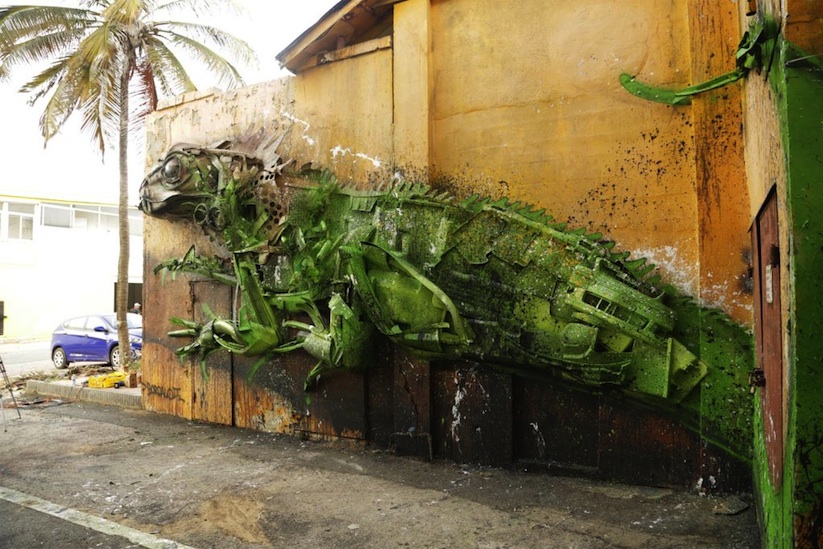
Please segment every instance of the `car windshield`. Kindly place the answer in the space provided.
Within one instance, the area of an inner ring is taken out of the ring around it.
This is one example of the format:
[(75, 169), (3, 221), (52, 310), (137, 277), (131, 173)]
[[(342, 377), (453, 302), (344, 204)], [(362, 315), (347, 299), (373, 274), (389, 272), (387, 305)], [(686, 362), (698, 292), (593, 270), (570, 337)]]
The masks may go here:
[[(138, 328), (142, 328), (142, 316), (128, 312), (127, 316), (128, 328), (131, 329)], [(105, 315), (104, 318), (112, 327), (116, 327), (116, 315), (113, 314), (109, 315)]]

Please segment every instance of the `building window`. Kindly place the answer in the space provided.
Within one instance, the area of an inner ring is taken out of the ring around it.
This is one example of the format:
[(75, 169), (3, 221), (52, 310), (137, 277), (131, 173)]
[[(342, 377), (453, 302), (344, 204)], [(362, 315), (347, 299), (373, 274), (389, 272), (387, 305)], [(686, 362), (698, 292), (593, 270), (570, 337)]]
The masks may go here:
[[(0, 240), (33, 240), (35, 226), (71, 229), (85, 231), (100, 231), (117, 234), (119, 228), (118, 207), (78, 204), (64, 204), (53, 202), (44, 202), (39, 204), (20, 202), (0, 201)], [(128, 215), (129, 233), (134, 236), (143, 236), (143, 213), (130, 208)]]
[(144, 218), (144, 214), (139, 211), (133, 211), (129, 210), (129, 231), (130, 235), (142, 237), (144, 224), (143, 225)]
[(35, 204), (4, 202), (0, 214), (0, 238), (12, 240), (33, 240), (33, 234), (35, 211)]
[(44, 203), (41, 207), (42, 221), (43, 226), (71, 228), (72, 226), (72, 208), (68, 206)]

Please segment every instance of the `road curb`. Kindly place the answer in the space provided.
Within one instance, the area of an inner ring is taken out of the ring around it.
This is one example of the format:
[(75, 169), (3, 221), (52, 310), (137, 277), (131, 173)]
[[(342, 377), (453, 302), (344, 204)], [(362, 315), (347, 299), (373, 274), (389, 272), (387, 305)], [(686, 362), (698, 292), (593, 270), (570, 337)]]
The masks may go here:
[(142, 396), (134, 390), (124, 389), (97, 389), (36, 380), (28, 380), (26, 384), (26, 395), (39, 395), (56, 397), (64, 400), (93, 402), (99, 404), (119, 406), (129, 408), (142, 409)]

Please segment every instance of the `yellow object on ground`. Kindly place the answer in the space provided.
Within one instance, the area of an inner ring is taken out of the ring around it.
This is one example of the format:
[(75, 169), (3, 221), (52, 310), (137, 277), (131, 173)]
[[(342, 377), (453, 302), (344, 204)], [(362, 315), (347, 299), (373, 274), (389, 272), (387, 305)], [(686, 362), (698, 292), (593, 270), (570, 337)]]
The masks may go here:
[(88, 378), (88, 386), (91, 388), (110, 388), (112, 387), (117, 388), (128, 385), (126, 372), (116, 371), (112, 373), (93, 376)]

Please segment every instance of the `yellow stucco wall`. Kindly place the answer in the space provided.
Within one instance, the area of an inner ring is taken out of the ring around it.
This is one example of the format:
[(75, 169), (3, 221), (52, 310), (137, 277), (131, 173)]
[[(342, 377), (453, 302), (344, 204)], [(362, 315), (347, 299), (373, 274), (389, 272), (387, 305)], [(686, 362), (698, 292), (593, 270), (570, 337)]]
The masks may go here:
[(332, 169), (340, 178), (363, 182), (376, 174), (389, 174), (393, 163), (392, 116), (392, 50), (379, 51), (313, 68), (292, 79), (291, 107), (301, 122), (296, 122), (294, 132), (299, 130), (302, 143), (294, 149), (296, 156), (310, 160)]
[(375, 173), (390, 172), (392, 161), (392, 143), (391, 50), (381, 50), (376, 52), (311, 69), (297, 77), (274, 80), (227, 93), (197, 92), (160, 106), (147, 125), (147, 168), (160, 160), (171, 145), (179, 142), (206, 144), (243, 135), (251, 128), (277, 134), (287, 133), (281, 148), (283, 157), (333, 169), (340, 179), (363, 181)]
[(685, 11), (680, 2), (588, 2), (558, 3), (548, 10), (543, 3), (452, 0), (433, 3), (434, 50), (433, 169), (485, 187), (489, 192), (511, 195), (546, 208), (555, 218), (603, 232), (627, 249), (653, 256), (666, 272), (668, 278), (693, 294), (697, 289), (697, 251), (695, 235), (694, 151), (690, 111), (642, 101), (627, 93), (618, 82), (620, 72), (639, 74), (659, 85), (688, 86), (687, 21), (672, 14)]
[[(431, 169), (474, 191), (514, 197), (543, 207), (558, 219), (601, 232), (638, 256), (646, 256), (659, 266), (665, 279), (710, 305), (721, 306), (741, 320), (750, 321), (750, 299), (738, 281), (746, 270), (745, 257), (749, 209), (742, 160), (740, 91), (734, 88), (682, 108), (643, 101), (622, 89), (617, 78), (624, 71), (652, 85), (675, 88), (688, 86), (734, 68), (734, 49), (740, 37), (735, 4), (724, 12), (699, 0), (554, 3), (549, 10), (545, 3), (486, 0), (435, 0), (431, 2)], [(730, 202), (716, 201), (716, 192), (728, 192), (736, 197)]]

